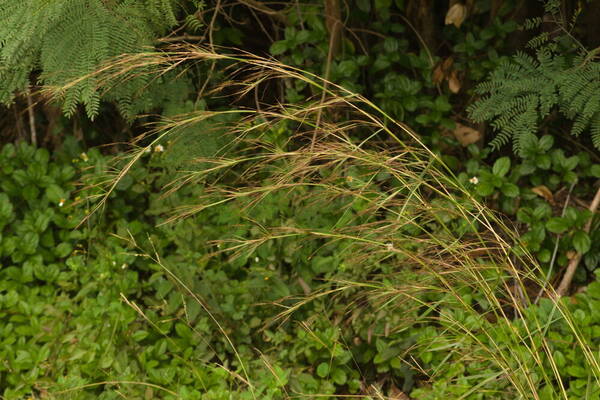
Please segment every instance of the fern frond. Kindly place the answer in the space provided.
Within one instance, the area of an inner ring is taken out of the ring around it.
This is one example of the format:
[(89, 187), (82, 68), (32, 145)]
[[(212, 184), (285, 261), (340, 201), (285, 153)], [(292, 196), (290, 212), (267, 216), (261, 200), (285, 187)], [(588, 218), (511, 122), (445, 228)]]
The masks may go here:
[(542, 18), (540, 17), (535, 17), (533, 18), (529, 18), (525, 20), (523, 24), (523, 28), (527, 30), (531, 30), (539, 27), (542, 23)]
[(547, 43), (550, 38), (550, 36), (548, 32), (544, 32), (534, 37), (527, 42), (526, 47), (535, 49), (541, 47), (542, 45)]
[(568, 57), (555, 51), (555, 43), (541, 46), (533, 57), (521, 52), (514, 55), (510, 61), (502, 63), (490, 75), (487, 81), (476, 87), (476, 93), (484, 96), (467, 109), (471, 117), (476, 122), (488, 121), (498, 135), (489, 144), (496, 149), (512, 140), (515, 152), (520, 153), (522, 136), (537, 132), (540, 121), (547, 117), (554, 109), (558, 109), (564, 116), (573, 121), (571, 134), (578, 136), (588, 129), (592, 131), (594, 145), (599, 148), (600, 136), (597, 117), (600, 113), (600, 63), (594, 61), (586, 54)]
[(545, 12), (549, 14), (554, 15), (558, 14), (560, 11), (561, 4), (561, 0), (546, 0), (544, 4), (544, 8)]
[[(0, 79), (0, 103), (9, 104), (13, 101), (14, 93), (27, 87), (30, 71), (41, 68), (40, 83), (59, 88), (64, 86), (63, 109), (66, 115), (71, 115), (77, 110), (77, 105), (82, 102), (89, 117), (93, 118), (98, 113), (101, 96), (98, 78), (90, 77), (103, 63), (119, 55), (144, 51), (146, 46), (153, 45), (154, 41), (177, 23), (176, 13), (180, 6), (175, 0), (65, 0), (58, 1), (37, 0), (0, 0)], [(128, 92), (123, 88), (112, 92), (112, 100), (129, 102), (141, 93)], [(146, 84), (142, 83), (130, 85), (135, 91)]]
[(204, 26), (203, 22), (199, 19), (195, 16), (197, 15), (189, 14), (191, 15), (186, 16), (185, 23), (186, 28), (190, 30), (192, 32), (197, 32), (201, 30)]

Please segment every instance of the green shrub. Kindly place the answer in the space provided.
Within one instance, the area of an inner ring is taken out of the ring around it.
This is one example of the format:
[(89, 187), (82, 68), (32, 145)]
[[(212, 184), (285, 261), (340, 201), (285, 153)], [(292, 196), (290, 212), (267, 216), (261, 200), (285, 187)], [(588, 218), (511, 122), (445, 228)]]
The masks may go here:
[[(116, 99), (127, 116), (166, 102), (165, 115), (189, 112), (157, 126), (159, 138), (132, 153), (110, 162), (97, 151), (54, 154), (22, 144), (3, 148), (0, 202), (0, 389), (5, 398), (150, 398), (265, 399), (352, 395), (379, 398), (401, 391), (417, 399), (598, 398), (598, 284), (596, 280), (570, 302), (544, 298), (552, 272), (566, 265), (574, 249), (583, 255), (587, 271), (580, 267), (579, 282), (588, 284), (600, 257), (597, 231), (584, 231), (590, 213), (570, 202), (570, 195), (587, 197), (600, 170), (587, 153), (574, 153), (553, 143), (559, 137), (554, 130), (540, 137), (534, 135), (540, 111), (528, 103), (524, 119), (517, 119), (518, 157), (491, 158), (490, 150), (470, 145), (465, 163), (441, 144), (440, 127), (452, 128), (451, 114), (457, 99), (431, 78), (439, 61), (404, 38), (413, 33), (396, 18), (404, 3), (361, 1), (350, 17), (375, 17), (372, 54), (362, 55), (346, 37), (341, 53), (324, 63), (328, 34), (317, 8), (302, 4), (290, 9), (283, 39), (271, 45), (271, 52), (317, 75), (304, 74), (260, 57), (226, 56), (197, 47), (178, 47), (178, 53), (142, 53), (114, 66), (105, 99)], [(153, 85), (156, 96), (136, 97), (156, 73), (167, 84), (175, 74), (171, 66), (200, 60), (251, 65), (243, 85), (255, 88), (269, 72), (285, 77), (286, 100), (299, 103), (315, 94), (336, 110), (322, 118), (321, 109), (281, 105), (264, 111), (207, 111), (204, 102), (184, 102), (190, 84), (179, 80), (176, 91)], [(445, 27), (458, 74), (465, 68), (472, 79), (483, 76), (503, 59), (489, 47), (497, 47), (516, 26), (497, 19), (484, 28), (477, 24), (478, 10), (461, 29)], [(506, 113), (481, 117), (486, 120), (519, 114), (524, 99), (544, 109), (556, 99), (530, 97), (504, 81), (489, 84), (492, 96), (475, 106)], [(148, 10), (131, 17), (142, 25), (147, 44), (174, 23), (175, 3), (150, 1)], [(83, 101), (89, 116), (97, 114), (101, 74), (67, 85), (65, 111), (73, 113), (76, 102)], [(521, 57), (524, 68), (499, 67), (536, 77), (528, 90), (540, 90), (537, 74), (560, 65), (563, 49), (552, 45), (539, 64)], [(402, 130), (414, 144), (420, 139), (393, 117), (412, 123), (425, 135), (424, 141), (439, 146), (459, 178), (456, 182), (431, 150), (406, 146), (395, 133)], [(106, 27), (94, 25), (110, 10), (131, 11), (132, 2), (95, 3), (84, 21), (101, 35)], [(45, 45), (41, 47), (42, 80), (58, 86), (78, 76), (65, 74), (52, 81)], [(516, 219), (523, 234), (520, 239), (478, 200)], [(92, 73), (109, 54), (100, 52), (94, 60), (86, 59), (79, 74)], [(12, 25), (32, 9), (0, 4), (0, 12), (22, 11), (9, 19)], [(326, 90), (317, 76), (328, 69), (328, 78), (342, 86)], [(383, 109), (348, 90), (371, 92)], [(317, 126), (319, 137), (309, 148), (301, 145)], [(8, 39), (0, 47), (0, 57), (15, 49)], [(585, 110), (581, 127), (596, 117)], [(370, 139), (376, 135), (390, 141), (384, 146)], [(223, 30), (214, 34), (238, 38), (234, 32)], [(106, 170), (128, 172), (122, 176), (107, 176)], [(76, 192), (75, 180), (86, 182), (84, 188)], [(588, 77), (576, 84), (595, 87)], [(33, 64), (18, 70), (22, 79)], [(560, 109), (573, 118), (572, 106)], [(77, 225), (92, 209), (98, 212)], [(364, 109), (381, 112), (381, 120)], [(69, 16), (48, 13), (58, 20)], [(508, 5), (498, 15), (507, 16)]]
[[(165, 198), (160, 191), (178, 174), (164, 165), (169, 155), (157, 150), (143, 156), (111, 194), (104, 212), (93, 216), (81, 228), (73, 229), (100, 192), (93, 186), (75, 193), (74, 179), (84, 173), (88, 184), (103, 179), (107, 161), (95, 150), (63, 163), (50, 160), (47, 152), (23, 144), (2, 149), (4, 176), (2, 216), (8, 223), (2, 228), (3, 267), (1, 271), (2, 365), (0, 375), (4, 398), (20, 398), (29, 394), (59, 398), (116, 398), (120, 396), (170, 398), (287, 398), (294, 394), (351, 394), (363, 391), (363, 383), (384, 379), (418, 399), (461, 397), (476, 399), (513, 398), (530, 383), (542, 398), (553, 399), (561, 394), (550, 363), (555, 363), (570, 399), (597, 391), (586, 348), (579, 346), (574, 332), (594, 349), (597, 328), (595, 283), (570, 306), (569, 320), (548, 299), (522, 310), (522, 318), (491, 320), (495, 307), (468, 277), (468, 270), (452, 272), (454, 293), (435, 290), (435, 280), (411, 269), (398, 269), (396, 263), (407, 259), (375, 256), (353, 260), (360, 252), (349, 251), (352, 241), (299, 240), (297, 235), (264, 241), (264, 227), (283, 226), (325, 234), (343, 218), (347, 226), (373, 223), (365, 204), (344, 196), (316, 210), (309, 199), (329, 196), (322, 188), (299, 188), (292, 191), (275, 191), (256, 203), (242, 197), (205, 210), (195, 216), (156, 228), (170, 217), (166, 210), (193, 203), (207, 192), (202, 185), (187, 185)], [(366, 199), (378, 184), (363, 179), (374, 171), (367, 166), (353, 165), (343, 183), (362, 190)], [(435, 214), (442, 217), (426, 226), (438, 233), (442, 223), (459, 228), (460, 216)], [(339, 291), (335, 297), (317, 295), (305, 303), (300, 278), (315, 291)], [(505, 273), (491, 265), (482, 271), (484, 282), (503, 282)], [(39, 235), (39, 241), (19, 240), (13, 251), (10, 238), (18, 233), (18, 238)], [(504, 178), (505, 161), (500, 160), (490, 173)], [(237, 244), (260, 242), (230, 257)], [(504, 376), (505, 368), (528, 371)], [(540, 340), (548, 342), (549, 354), (540, 346)], [(252, 390), (235, 376), (251, 381)], [(281, 320), (280, 310), (291, 309)], [(423, 252), (423, 244), (411, 248)], [(43, 224), (45, 214), (53, 215)]]
[[(554, 136), (546, 135), (539, 138), (532, 134), (522, 136), (522, 156), (512, 160), (507, 156), (496, 159), (491, 168), (482, 161), (491, 156), (489, 149), (482, 150), (473, 145), (468, 148), (471, 157), (465, 164), (465, 171), (459, 174), (459, 179), (481, 197), (488, 200), (488, 204), (496, 207), (522, 224), (521, 245), (534, 254), (550, 276), (559, 267), (566, 267), (569, 261), (569, 254), (574, 250), (581, 253), (588, 273), (583, 268), (579, 270), (577, 278), (579, 282), (585, 282), (598, 265), (600, 250), (592, 238), (597, 234), (595, 229), (587, 233), (583, 228), (591, 216), (588, 210), (575, 203), (572, 198), (576, 196), (586, 197), (594, 190), (593, 184), (600, 175), (600, 164), (592, 162), (590, 154), (581, 151), (570, 156), (561, 148), (556, 148)], [(517, 252), (524, 250), (516, 248)]]
[[(137, 254), (124, 239), (110, 237), (111, 233), (144, 237), (147, 233), (164, 248), (177, 246), (178, 250), (167, 260), (178, 260), (174, 268), (183, 280), (201, 254), (191, 252), (198, 243), (187, 236), (191, 231), (181, 227), (164, 230), (154, 229), (155, 219), (138, 212), (147, 205), (147, 193), (136, 192), (125, 185), (115, 194), (119, 208), (101, 218), (93, 217), (77, 229), (89, 206), (84, 199), (95, 193), (95, 188), (77, 192), (74, 184), (78, 176), (104, 170), (106, 161), (96, 150), (84, 153), (73, 163), (51, 161), (48, 151), (21, 144), (4, 146), (0, 154), (2, 165), (2, 183), (0, 197), (0, 255), (3, 267), (0, 271), (0, 295), (1, 343), (0, 388), (5, 399), (19, 399), (28, 395), (68, 399), (91, 398), (115, 399), (121, 397), (197, 398), (201, 395), (213, 399), (227, 398), (233, 376), (213, 363), (218, 358), (222, 365), (229, 366), (228, 349), (214, 326), (201, 311), (200, 305), (174, 290), (175, 286), (162, 267)], [(246, 288), (226, 279), (217, 271), (208, 271), (204, 283), (198, 280), (193, 288), (203, 287), (208, 296), (211, 286), (218, 286), (219, 292), (208, 299), (219, 308), (216, 312), (233, 322), (242, 319), (237, 304), (249, 307), (256, 299), (248, 296), (258, 288), (248, 279)], [(253, 367), (253, 378), (262, 382), (255, 394), (263, 398), (276, 396), (285, 380), (285, 373), (274, 364), (273, 368), (282, 375), (277, 377)], [(130, 305), (138, 302), (144, 309), (139, 313)], [(244, 338), (250, 331), (241, 329), (236, 338)], [(257, 363), (246, 357), (247, 367)], [(262, 274), (258, 282), (265, 282)]]
[[(418, 399), (438, 399), (462, 397), (468, 399), (513, 399), (516, 395), (501, 377), (505, 372), (489, 361), (498, 356), (492, 353), (505, 350), (513, 352), (523, 352), (525, 364), (507, 364), (506, 369), (530, 370), (528, 377), (522, 375), (520, 379), (530, 379), (539, 398), (546, 400), (567, 398), (571, 399), (598, 398), (600, 394), (600, 385), (594, 375), (593, 369), (584, 365), (597, 365), (600, 360), (596, 353), (590, 356), (578, 344), (578, 337), (594, 349), (599, 347), (598, 337), (600, 322), (598, 311), (598, 290), (600, 283), (596, 281), (589, 285), (585, 293), (577, 294), (573, 301), (565, 300), (571, 318), (566, 319), (549, 299), (542, 299), (538, 305), (531, 305), (525, 311), (523, 317), (506, 323), (500, 322), (491, 323), (481, 319), (477, 324), (468, 326), (469, 332), (459, 330), (456, 334), (462, 348), (456, 351), (449, 346), (445, 336), (439, 334), (445, 330), (457, 331), (453, 320), (443, 321), (441, 326), (422, 338), (428, 341), (427, 347), (431, 349), (428, 358), (434, 361), (427, 363), (435, 372), (430, 385), (417, 389), (411, 394)], [(539, 318), (541, 332), (531, 331), (526, 323)], [(557, 378), (544, 382), (544, 377), (553, 376), (554, 368), (560, 373), (560, 383)], [(482, 343), (489, 349), (489, 353), (481, 353)], [(515, 341), (515, 337), (523, 338), (520, 343)], [(550, 351), (543, 351), (545, 345)]]
[[(270, 44), (270, 52), (284, 63), (321, 76), (354, 92), (363, 94), (371, 99), (392, 118), (406, 123), (418, 132), (426, 143), (436, 149), (455, 144), (453, 140), (439, 133), (443, 130), (454, 130), (453, 104), (460, 103), (460, 93), (470, 93), (473, 82), (477, 82), (501, 63), (506, 57), (500, 54), (506, 43), (506, 37), (518, 27), (507, 15), (511, 10), (511, 4), (504, 5), (488, 25), (489, 3), (476, 1), (470, 14), (462, 27), (446, 26), (440, 33), (444, 43), (440, 47), (448, 47), (447, 55), (441, 58), (446, 49), (432, 49), (424, 42), (421, 33), (415, 27), (416, 22), (404, 17), (412, 7), (404, 2), (379, 2), (362, 1), (359, 6), (342, 11), (342, 37), (337, 53), (329, 53), (330, 34), (324, 22), (322, 6), (302, 3), (286, 11), (287, 21), (282, 32), (283, 38)], [(316, 90), (301, 80), (293, 80), (285, 85), (285, 100), (291, 103), (298, 103), (314, 95)], [(457, 88), (450, 90), (446, 84), (450, 77)], [(428, 12), (437, 13), (444, 7), (436, 7)]]
[[(489, 151), (470, 147), (475, 160), (469, 166), (482, 177), (483, 187), (477, 195), (478, 175), (460, 174), (458, 182), (437, 168), (444, 168), (430, 151), (406, 146), (393, 132), (403, 125), (392, 128), (372, 114), (366, 113), (363, 106), (378, 107), (358, 95), (339, 87), (326, 92), (326, 101), (351, 115), (352, 124), (323, 123), (324, 135), (308, 148), (281, 139), (280, 128), (288, 126), (300, 136), (318, 124), (321, 108), (279, 106), (266, 113), (243, 110), (249, 117), (224, 127), (236, 135), (235, 147), (228, 153), (201, 159), (211, 170), (189, 169), (187, 164), (181, 170), (189, 184), (177, 188), (184, 191), (203, 188), (193, 208), (182, 210), (184, 215), (202, 218), (214, 213), (227, 223), (229, 234), (212, 231), (235, 256), (227, 268), (237, 285), (248, 274), (232, 272), (239, 267), (253, 271), (250, 262), (273, 256), (273, 266), (289, 290), (290, 296), (268, 304), (284, 309), (275, 321), (284, 321), (279, 332), (268, 341), (278, 339), (271, 352), (284, 347), (280, 360), (282, 365), (329, 379), (326, 383), (306, 379), (303, 394), (348, 394), (357, 388), (346, 350), (365, 382), (383, 381), (426, 399), (438, 393), (476, 398), (528, 397), (548, 390), (558, 392), (563, 378), (561, 370), (546, 367), (556, 361), (547, 341), (548, 313), (533, 313), (536, 294), (525, 291), (543, 289), (547, 282), (527, 249), (519, 249), (520, 240), (495, 215), (477, 201), (478, 196), (501, 200), (502, 207), (518, 210), (512, 200), (527, 197), (518, 184), (520, 179), (540, 179), (549, 167), (560, 181), (572, 182), (574, 168), (578, 166), (593, 174), (592, 164), (583, 156), (575, 161), (559, 151), (546, 151), (554, 144), (547, 139), (531, 141), (531, 153), (517, 170), (509, 158), (501, 157), (489, 168), (481, 163)], [(181, 60), (221, 59), (272, 70), (318, 89), (323, 81), (265, 59), (224, 55), (191, 46)], [(369, 119), (364, 126), (387, 134), (399, 144), (388, 152), (354, 136), (353, 128), (362, 125), (361, 118)], [(600, 374), (592, 345), (577, 334), (574, 343), (584, 356), (581, 361), (594, 380)], [(289, 352), (305, 338), (286, 323), (301, 325), (316, 342), (295, 353)], [(572, 312), (559, 301), (549, 301), (555, 316), (572, 322)], [(207, 121), (221, 113), (192, 112), (181, 121)], [(581, 248), (580, 217), (576, 215), (570, 226)], [(175, 123), (157, 133), (167, 141)], [(139, 148), (130, 159), (136, 165), (144, 150)], [(552, 231), (557, 230), (551, 218), (542, 225)], [(551, 201), (532, 192), (529, 200)], [(252, 343), (258, 348), (265, 343), (257, 336)], [(224, 205), (234, 207), (222, 214), (218, 211)], [(580, 325), (566, 325), (576, 334)], [(290, 243), (281, 254), (280, 243)], [(175, 171), (167, 179), (178, 181)], [(308, 294), (297, 300), (300, 289)], [(543, 151), (550, 154), (548, 166)], [(223, 277), (223, 292), (229, 292)], [(441, 388), (427, 383), (439, 381)], [(539, 162), (540, 172), (531, 166)]]
[[(56, 398), (117, 398), (122, 395), (167, 398), (254, 398), (283, 398), (285, 390), (312, 394), (355, 393), (360, 389), (362, 376), (355, 364), (376, 366), (381, 373), (395, 369), (411, 376), (390, 351), (393, 342), (376, 341), (378, 347), (362, 355), (346, 345), (358, 332), (342, 330), (332, 322), (337, 311), (332, 313), (329, 299), (316, 299), (298, 309), (284, 325), (269, 325), (279, 311), (278, 301), (293, 307), (304, 291), (297, 278), (303, 278), (315, 291), (332, 287), (325, 279), (365, 274), (342, 266), (343, 249), (308, 241), (301, 245), (293, 238), (267, 242), (234, 258), (212, 254), (233, 246), (240, 240), (260, 240), (263, 234), (257, 227), (293, 222), (297, 227), (326, 229), (338, 222), (338, 212), (347, 200), (336, 201), (316, 213), (300, 200), (307, 194), (299, 191), (291, 204), (289, 194), (275, 193), (252, 207), (255, 227), (248, 226), (241, 210), (250, 205), (243, 199), (168, 225), (155, 227), (169, 218), (168, 210), (190, 203), (205, 191), (201, 186), (188, 185), (164, 199), (160, 190), (174, 177), (164, 165), (169, 156), (156, 150), (144, 157), (116, 187), (104, 212), (92, 216), (77, 229), (78, 224), (94, 204), (94, 197), (102, 193), (94, 185), (105, 177), (108, 161), (94, 149), (75, 158), (60, 154), (61, 163), (50, 159), (48, 151), (23, 144), (5, 146), (2, 152), (4, 170), (2, 211), (8, 224), (3, 225), (2, 240), (2, 277), (0, 317), (3, 323), (1, 352), (5, 361), (0, 370), (0, 380), (4, 398), (14, 399), (29, 395)], [(383, 325), (373, 331), (365, 319), (358, 327), (366, 344), (369, 331), (379, 335)], [(235, 379), (236, 373), (253, 383), (253, 391)], [(93, 186), (77, 191), (74, 183), (78, 178)], [(316, 312), (321, 314), (315, 321), (307, 322)]]

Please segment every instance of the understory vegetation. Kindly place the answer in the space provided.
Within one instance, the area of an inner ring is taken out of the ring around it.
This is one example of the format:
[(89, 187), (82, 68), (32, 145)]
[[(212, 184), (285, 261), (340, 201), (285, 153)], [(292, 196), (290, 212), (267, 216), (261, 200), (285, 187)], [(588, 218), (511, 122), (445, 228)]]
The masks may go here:
[(375, 0), (310, 2), (126, 0), (106, 1), (0, 0), (0, 333), (0, 399), (335, 399), (600, 399), (600, 231), (596, 212), (600, 203), (600, 84), (599, 1), (452, 0), (448, 2)]

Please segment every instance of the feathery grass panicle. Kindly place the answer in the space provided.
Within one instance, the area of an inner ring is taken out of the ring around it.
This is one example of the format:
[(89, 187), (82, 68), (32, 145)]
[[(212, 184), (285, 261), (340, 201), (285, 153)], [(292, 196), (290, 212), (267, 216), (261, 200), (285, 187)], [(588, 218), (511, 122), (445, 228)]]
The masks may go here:
[[(448, 360), (486, 360), (490, 367), (473, 390), (484, 390), (488, 382), (506, 381), (507, 391), (498, 398), (540, 398), (540, 389), (549, 385), (558, 398), (568, 398), (546, 332), (557, 317), (566, 320), (596, 381), (600, 378), (598, 359), (577, 329), (563, 301), (555, 296), (551, 286), (545, 293), (551, 313), (543, 318), (532, 310), (527, 287), (544, 287), (543, 276), (533, 256), (512, 251), (518, 244), (516, 233), (458, 182), (442, 161), (421, 142), (417, 133), (392, 118), (367, 99), (332, 82), (273, 60), (242, 52), (219, 53), (199, 46), (181, 45), (162, 52), (140, 53), (118, 59), (97, 72), (99, 82), (114, 82), (133, 73), (160, 73), (206, 61), (222, 63), (233, 74), (225, 85), (212, 89), (212, 94), (227, 93), (244, 97), (268, 81), (301, 80), (313, 89), (315, 101), (303, 104), (193, 112), (166, 120), (151, 131), (148, 145), (134, 148), (108, 186), (104, 198), (96, 204), (95, 211), (107, 201), (114, 188), (148, 149), (173, 137), (179, 129), (218, 124), (227, 144), (213, 153), (185, 160), (165, 193), (172, 193), (187, 184), (204, 185), (204, 195), (191, 204), (175, 210), (168, 222), (200, 213), (208, 208), (232, 202), (239, 204), (248, 224), (257, 225), (252, 217), (253, 207), (276, 192), (285, 192), (298, 213), (334, 202), (340, 204), (338, 221), (327, 228), (305, 225), (260, 226), (262, 236), (251, 239), (232, 238), (220, 241), (233, 258), (251, 253), (266, 242), (288, 238), (344, 248), (345, 262), (352, 266), (354, 275), (332, 281), (323, 287), (309, 290), (305, 297), (285, 306), (272, 322), (284, 320), (314, 299), (327, 297), (348, 305), (345, 316), (350, 323), (361, 318), (361, 310), (387, 310), (408, 316), (389, 329), (399, 331), (413, 324), (432, 324), (441, 328), (442, 335), (427, 343), (420, 343), (411, 348), (412, 353), (439, 345), (448, 350)], [(281, 127), (287, 137), (275, 140), (272, 133)], [(440, 371), (420, 371), (434, 381)], [(385, 272), (372, 270), (374, 265), (386, 265)], [(479, 300), (475, 301), (464, 293), (475, 293)], [(202, 147), (202, 130), (195, 145)], [(223, 122), (226, 115), (236, 116)]]

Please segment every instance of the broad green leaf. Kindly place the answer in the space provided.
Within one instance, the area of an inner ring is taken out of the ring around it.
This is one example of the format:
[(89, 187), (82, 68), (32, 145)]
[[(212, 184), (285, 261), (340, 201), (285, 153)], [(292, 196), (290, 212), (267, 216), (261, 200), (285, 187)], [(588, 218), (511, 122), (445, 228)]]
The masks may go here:
[(326, 273), (335, 270), (336, 266), (335, 259), (333, 256), (317, 256), (313, 258), (311, 265), (314, 272), (318, 274), (321, 273)]
[(574, 172), (572, 171), (568, 171), (562, 176), (562, 180), (567, 183), (576, 183), (578, 179), (578, 175)]
[(347, 380), (347, 376), (345, 372), (342, 368), (336, 368), (332, 370), (332, 372), (331, 377), (335, 383), (339, 385), (343, 385), (345, 384)]
[(548, 135), (543, 135), (539, 140), (538, 144), (538, 148), (540, 152), (547, 152), (552, 147), (554, 143), (554, 139), (552, 136)]
[(550, 205), (548, 203), (544, 202), (536, 207), (533, 211), (533, 217), (539, 220), (540, 219), (548, 217), (552, 214), (552, 209)]
[(401, 349), (400, 346), (388, 346), (390, 347), (386, 347), (379, 351), (377, 355), (374, 360), (375, 363), (381, 363), (389, 360), (397, 356), (401, 353)]
[(547, 249), (543, 249), (537, 253), (537, 258), (540, 262), (545, 263), (549, 262), (551, 259), (551, 251)]
[(31, 232), (27, 232), (19, 241), (19, 246), (21, 250), (22, 250), (24, 254), (34, 254), (38, 248), (39, 238), (38, 234)]
[(491, 195), (494, 191), (495, 190), (495, 186), (490, 182), (486, 181), (481, 181), (476, 187), (476, 193), (482, 196), (487, 196)]
[(558, 234), (565, 232), (570, 226), (569, 224), (564, 218), (560, 217), (554, 217), (549, 220), (548, 220), (546, 224), (546, 228), (551, 232)]
[(574, 377), (583, 378), (588, 377), (588, 370), (582, 367), (581, 365), (574, 364), (572, 365), (571, 365), (566, 368), (566, 372), (571, 376)]
[(358, 72), (358, 66), (355, 61), (351, 60), (344, 60), (338, 65), (337, 69), (337, 73), (342, 76), (346, 78), (350, 78), (351, 77), (357, 72)]
[(501, 188), (501, 186), (505, 183), (505, 179), (502, 177), (495, 175), (492, 174), (489, 181), (497, 188)]
[(577, 165), (579, 162), (579, 157), (577, 156), (572, 156), (570, 157), (565, 159), (563, 163), (564, 168), (570, 171), (574, 169)]
[(88, 350), (84, 348), (75, 348), (74, 351), (71, 356), (68, 360), (70, 361), (74, 361), (79, 359), (88, 354)]
[(422, 125), (425, 125), (429, 123), (430, 119), (426, 114), (419, 114), (415, 119), (416, 122)]
[(403, 366), (402, 362), (400, 357), (396, 357), (391, 360), (390, 361), (390, 366), (395, 369), (401, 369)]
[(589, 236), (584, 230), (579, 230), (574, 233), (572, 240), (574, 248), (581, 254), (585, 254), (590, 250), (591, 244), (591, 240)]
[(538, 155), (535, 159), (536, 166), (542, 169), (546, 170), (550, 168), (551, 166), (551, 160), (550, 156), (546, 154)]
[(13, 207), (9, 198), (5, 193), (0, 193), (0, 218), (9, 219), (9, 217), (11, 217), (13, 211)]
[(272, 55), (278, 55), (282, 54), (288, 50), (288, 42), (284, 40), (280, 40), (282, 41), (277, 41), (272, 44), (270, 48), (270, 51)]
[(22, 190), (22, 194), (23, 198), (31, 202), (38, 200), (39, 194), (39, 190), (36, 186), (32, 184), (27, 184)]
[(517, 197), (519, 194), (519, 189), (517, 185), (510, 183), (505, 183), (501, 188), (502, 193), (506, 196), (509, 197)]
[(310, 39), (310, 31), (306, 30), (302, 30), (296, 35), (295, 39), (297, 43), (302, 44), (306, 42)]
[(132, 339), (137, 342), (141, 341), (147, 337), (149, 336), (149, 332), (144, 330), (139, 330), (134, 333), (131, 336)]
[(65, 242), (61, 242), (54, 250), (54, 253), (57, 257), (62, 258), (66, 258), (73, 250), (71, 244)]
[(452, 105), (449, 102), (447, 97), (445, 96), (439, 96), (435, 98), (434, 104), (435, 110), (443, 112), (446, 112), (452, 109)]
[[(592, 297), (596, 299), (600, 299), (600, 282), (595, 281), (588, 285), (587, 293)], [(599, 269), (596, 269), (596, 271), (600, 271)]]
[(500, 177), (504, 177), (508, 172), (510, 168), (511, 163), (510, 158), (506, 157), (502, 157), (495, 161), (492, 169), (492, 173), (496, 176)]
[(324, 378), (328, 376), (330, 368), (328, 363), (324, 362), (323, 362), (319, 364), (316, 370), (318, 376), (319, 376), (322, 378)]
[(112, 364), (114, 361), (114, 359), (111, 354), (105, 354), (99, 361), (99, 367), (103, 369), (109, 368)]
[(529, 224), (533, 221), (531, 213), (531, 209), (523, 207), (521, 207), (517, 212), (516, 216), (518, 221)]
[(38, 215), (35, 220), (34, 223), (34, 227), (36, 231), (36, 232), (40, 233), (44, 232), (47, 228), (49, 223), (52, 218), (52, 214), (51, 210), (45, 210), (45, 212)]
[(66, 165), (61, 168), (60, 173), (60, 178), (65, 182), (70, 181), (76, 174), (76, 170), (72, 167), (70, 165)]
[(182, 323), (178, 323), (176, 324), (175, 325), (175, 329), (179, 337), (184, 338), (189, 340), (192, 337), (193, 333), (191, 329), (186, 325)]
[(538, 165), (528, 160), (527, 160), (518, 166), (518, 175), (523, 176), (531, 174), (537, 170)]
[(563, 368), (564, 367), (566, 363), (566, 359), (563, 353), (557, 350), (553, 353), (553, 357), (556, 364), (559, 368)]

